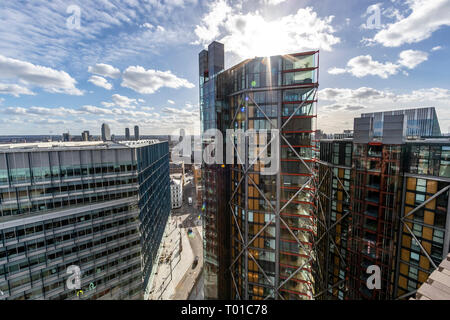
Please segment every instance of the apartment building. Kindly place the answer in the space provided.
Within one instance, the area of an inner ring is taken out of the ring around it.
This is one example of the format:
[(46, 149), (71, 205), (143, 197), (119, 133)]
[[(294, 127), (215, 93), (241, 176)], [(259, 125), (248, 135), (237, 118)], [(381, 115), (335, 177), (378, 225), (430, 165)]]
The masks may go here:
[[(268, 144), (269, 153), (276, 154), (281, 165), (275, 174), (268, 175), (264, 173), (263, 164), (253, 161), (248, 138), (245, 143), (245, 153), (240, 155), (246, 161), (240, 165), (234, 153), (235, 165), (203, 165), (204, 196), (205, 278), (205, 298), (262, 299), (312, 299), (314, 294), (314, 271), (313, 237), (316, 232), (315, 219), (312, 213), (314, 205), (313, 192), (313, 182), (315, 178), (313, 157), (316, 110), (315, 106), (318, 83), (318, 52), (314, 51), (278, 56), (257, 58), (246, 60), (224, 71), (224, 48), (222, 44), (214, 42), (199, 54), (200, 100), (203, 133), (210, 128), (218, 129), (225, 134), (225, 129), (253, 129), (257, 132), (280, 130), (280, 145)], [(262, 147), (254, 150), (260, 152)]]
[[(324, 242), (320, 249), (324, 259), (321, 263), (325, 276), (319, 287), (324, 288), (323, 299), (387, 299), (408, 298), (423, 284), (449, 252), (450, 230), (449, 192), (450, 186), (450, 141), (447, 137), (406, 139), (409, 125), (407, 116), (395, 112), (391, 115), (384, 115), (382, 137), (374, 134), (373, 118), (365, 117), (355, 119), (354, 139), (320, 140), (319, 180), (321, 181), (319, 198), (324, 220), (328, 228), (319, 230), (318, 236), (323, 236), (331, 240)], [(367, 272), (368, 266), (379, 266), (381, 273), (381, 289), (368, 289), (367, 280), (371, 274)]]

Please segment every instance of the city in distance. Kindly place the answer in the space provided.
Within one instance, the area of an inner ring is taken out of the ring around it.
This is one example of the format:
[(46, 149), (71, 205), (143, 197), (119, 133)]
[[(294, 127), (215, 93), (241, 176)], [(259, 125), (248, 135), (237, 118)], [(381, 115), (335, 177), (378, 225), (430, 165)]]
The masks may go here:
[(279, 300), (327, 301), (382, 300), (450, 300), (450, 54), (450, 0), (364, 1), (352, 0), (330, 1), (257, 0), (106, 1), (99, 3), (90, 0), (50, 2), (39, 0), (31, 2), (5, 2), (0, 5), (0, 244), (0, 304), (13, 300), (121, 300), (178, 300), (170, 310), (180, 317), (272, 316)]

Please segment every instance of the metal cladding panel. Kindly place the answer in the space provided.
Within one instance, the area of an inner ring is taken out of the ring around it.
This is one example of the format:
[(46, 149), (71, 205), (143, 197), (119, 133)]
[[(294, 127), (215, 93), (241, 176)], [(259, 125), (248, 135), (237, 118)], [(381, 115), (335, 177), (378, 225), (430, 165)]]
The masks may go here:
[(367, 143), (371, 141), (373, 137), (373, 118), (369, 117), (363, 117), (361, 118), (355, 118), (354, 121), (354, 135), (353, 139), (354, 143)]
[(224, 45), (218, 42), (212, 42), (208, 47), (208, 65), (209, 75), (211, 76), (223, 70), (224, 68)]
[(402, 144), (405, 142), (407, 126), (407, 117), (404, 115), (385, 115), (383, 123), (383, 135), (382, 140), (383, 144)]
[(199, 54), (199, 76), (203, 76), (206, 70), (207, 71), (208, 69), (208, 51), (206, 50), (202, 50)]

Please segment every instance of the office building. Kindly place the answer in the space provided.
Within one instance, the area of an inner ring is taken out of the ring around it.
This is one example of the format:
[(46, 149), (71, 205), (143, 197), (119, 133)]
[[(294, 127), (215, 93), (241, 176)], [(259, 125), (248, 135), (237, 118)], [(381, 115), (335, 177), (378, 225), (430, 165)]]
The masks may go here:
[(131, 140), (130, 135), (130, 130), (129, 128), (125, 128), (125, 139), (126, 141), (130, 141)]
[(178, 179), (174, 177), (171, 177), (170, 189), (171, 191), (171, 199), (172, 209), (180, 208), (182, 205), (183, 197), (183, 193), (182, 180)]
[(434, 107), (426, 107), (424, 108), (418, 108), (402, 110), (384, 111), (385, 112), (365, 113), (361, 114), (361, 117), (368, 117), (373, 118), (373, 131), (374, 137), (383, 137), (383, 120), (385, 115), (405, 115), (407, 120), (407, 137), (427, 137), (440, 136), (441, 132), (436, 112)]
[(139, 127), (136, 125), (134, 128), (134, 136), (136, 141), (140, 139), (139, 131)]
[[(16, 144), (0, 146), (0, 288), (4, 299), (142, 299), (149, 280), (170, 211), (170, 187), (168, 143), (154, 140), (144, 140), (123, 144), (117, 144), (113, 142), (83, 142)], [(66, 272), (70, 265), (77, 265), (81, 270), (81, 293), (74, 289), (68, 289), (66, 283), (69, 276)]]
[(105, 123), (103, 123), (101, 128), (102, 140), (103, 141), (111, 141), (111, 133), (109, 125)]
[(84, 141), (89, 141), (90, 139), (90, 132), (88, 131), (83, 131), (81, 135), (81, 140)]
[(215, 41), (199, 54), (201, 126), (203, 132), (211, 128), (218, 129), (225, 135), (225, 129), (280, 130), (280, 147), (270, 144), (268, 148), (281, 161), (280, 170), (270, 175), (263, 173), (262, 164), (252, 162), (247, 141), (243, 158), (246, 163), (239, 164), (236, 160), (234, 165), (202, 165), (204, 187), (204, 232), (205, 298), (262, 299), (314, 299), (315, 258), (312, 245), (316, 227), (313, 215), (314, 201), (312, 196), (314, 171), (313, 146), (316, 112), (315, 104), (318, 85), (318, 52), (316, 51), (246, 60), (224, 71), (224, 46)]
[(67, 142), (71, 141), (71, 138), (70, 133), (63, 133), (63, 139), (61, 139), (65, 142)]
[[(407, 115), (395, 112), (384, 114), (382, 136), (374, 135), (373, 117), (356, 118), (353, 138), (320, 141), (319, 181), (321, 181), (318, 213), (325, 227), (318, 229), (318, 236), (327, 239), (321, 243), (318, 255), (324, 258), (320, 263), (324, 276), (321, 282), (316, 285), (323, 290), (322, 299), (405, 299), (411, 296), (427, 279), (449, 252), (450, 236), (450, 208), (449, 204), (450, 176), (450, 142), (449, 137), (412, 139), (406, 139), (410, 124)], [(381, 268), (381, 289), (369, 289), (367, 285), (368, 268), (375, 265)]]

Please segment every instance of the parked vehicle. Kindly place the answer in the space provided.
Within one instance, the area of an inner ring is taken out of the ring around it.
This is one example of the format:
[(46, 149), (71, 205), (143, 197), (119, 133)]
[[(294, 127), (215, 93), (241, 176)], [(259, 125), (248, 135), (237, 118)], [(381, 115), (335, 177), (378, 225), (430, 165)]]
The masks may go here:
[(194, 259), (193, 266), (192, 264), (192, 269), (195, 269), (198, 264), (199, 260), (199, 258), (197, 255)]

